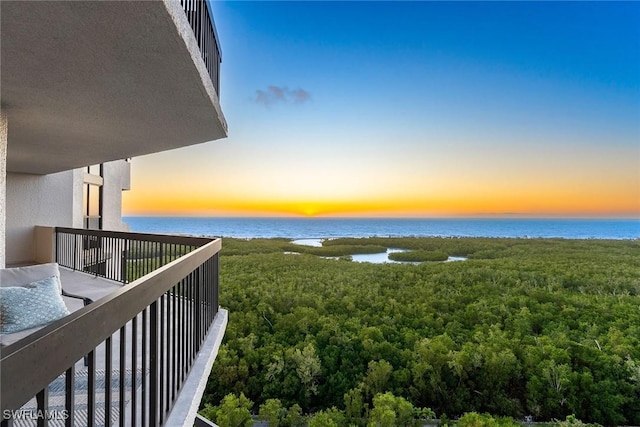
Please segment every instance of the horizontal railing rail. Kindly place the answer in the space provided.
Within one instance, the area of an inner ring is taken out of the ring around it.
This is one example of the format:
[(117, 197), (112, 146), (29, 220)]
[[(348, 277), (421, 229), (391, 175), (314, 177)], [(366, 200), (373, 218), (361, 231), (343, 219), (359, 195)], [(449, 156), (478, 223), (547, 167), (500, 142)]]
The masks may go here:
[(188, 20), (194, 32), (201, 54), (218, 97), (220, 96), (220, 73), (221, 53), (212, 13), (206, 0), (181, 0), (180, 2), (184, 10)]
[(61, 266), (88, 273), (124, 283), (128, 283), (144, 275), (211, 241), (206, 238), (172, 235), (167, 235), (67, 228), (57, 227), (55, 244), (56, 260)]
[[(60, 416), (65, 426), (82, 425), (105, 425), (158, 426), (163, 425), (177, 398), (218, 311), (219, 263), (220, 239), (196, 239), (199, 247), (134, 281), (111, 294), (53, 323), (17, 342), (1, 349), (0, 389), (2, 398), (0, 402), (2, 425), (11, 426), (15, 419), (26, 414), (38, 414), (38, 425), (47, 425), (51, 417)], [(85, 236), (84, 232), (59, 229), (63, 233)], [(95, 237), (105, 237), (105, 232), (93, 231)], [(159, 242), (167, 236), (149, 237)], [(186, 238), (179, 237), (180, 244), (186, 244)]]

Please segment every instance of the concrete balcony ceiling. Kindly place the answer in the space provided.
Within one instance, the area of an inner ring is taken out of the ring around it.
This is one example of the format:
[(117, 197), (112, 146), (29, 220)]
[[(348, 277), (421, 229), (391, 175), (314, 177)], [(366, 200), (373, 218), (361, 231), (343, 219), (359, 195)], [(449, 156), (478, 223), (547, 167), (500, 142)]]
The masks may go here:
[(1, 32), (1, 103), (8, 116), (8, 148), (7, 171), (46, 174), (103, 162), (173, 149), (226, 137), (227, 127), (214, 86), (208, 74), (194, 35), (180, 3), (176, 1), (112, 1), (88, 2), (0, 1)]

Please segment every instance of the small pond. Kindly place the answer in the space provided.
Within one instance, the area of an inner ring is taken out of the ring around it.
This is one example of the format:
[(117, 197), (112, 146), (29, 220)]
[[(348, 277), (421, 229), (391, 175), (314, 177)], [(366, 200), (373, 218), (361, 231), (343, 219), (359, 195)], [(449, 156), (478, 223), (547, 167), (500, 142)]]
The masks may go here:
[[(353, 254), (351, 257), (354, 262), (364, 262), (381, 264), (382, 263), (394, 263), (417, 264), (421, 264), (418, 262), (413, 262), (395, 261), (389, 259), (389, 254), (396, 252), (406, 252), (406, 249), (392, 248), (388, 248), (386, 252), (373, 254)], [(322, 247), (322, 243), (324, 239), (318, 238), (306, 238), (293, 240), (290, 242), (297, 245), (316, 247)], [(467, 261), (467, 257), (460, 257), (450, 256), (445, 262)], [(328, 259), (338, 259), (338, 257), (322, 257)], [(285, 252), (289, 254), (298, 254), (295, 252)]]
[(443, 262), (454, 262), (463, 261), (467, 261), (468, 259), (467, 257), (453, 256), (449, 256), (447, 260)]
[(392, 248), (388, 248), (385, 253), (369, 254), (356, 254), (351, 256), (352, 260), (356, 262), (382, 263), (399, 263), (398, 261), (394, 261), (389, 259), (389, 254), (395, 252), (405, 252), (406, 250), (402, 249)]
[(316, 247), (322, 247), (322, 241), (325, 239), (313, 238), (303, 238), (305, 239), (300, 239), (292, 240), (291, 243), (298, 245)]

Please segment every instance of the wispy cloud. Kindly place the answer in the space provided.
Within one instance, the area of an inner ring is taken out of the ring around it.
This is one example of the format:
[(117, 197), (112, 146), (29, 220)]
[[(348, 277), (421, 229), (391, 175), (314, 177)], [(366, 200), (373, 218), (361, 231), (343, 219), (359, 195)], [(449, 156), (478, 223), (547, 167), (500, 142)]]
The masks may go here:
[(289, 88), (270, 85), (264, 90), (256, 90), (256, 94), (252, 101), (262, 105), (269, 106), (281, 103), (303, 104), (310, 101), (311, 97), (310, 93), (303, 89), (299, 88), (291, 91)]

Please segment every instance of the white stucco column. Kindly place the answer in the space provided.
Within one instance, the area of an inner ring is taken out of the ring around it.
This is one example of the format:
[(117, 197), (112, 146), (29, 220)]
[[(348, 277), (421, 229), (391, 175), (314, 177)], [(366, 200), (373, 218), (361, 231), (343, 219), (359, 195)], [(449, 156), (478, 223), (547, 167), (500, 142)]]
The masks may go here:
[(5, 109), (0, 109), (0, 268), (5, 268), (5, 254), (6, 246), (5, 242), (6, 236), (6, 207), (7, 203), (6, 196), (6, 170), (7, 152), (8, 130), (7, 117)]

